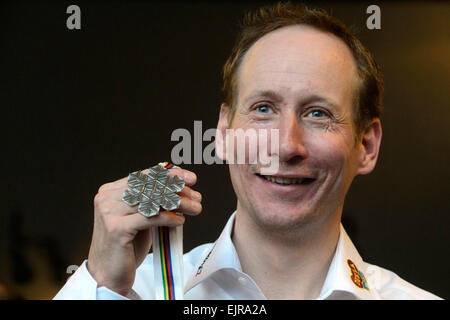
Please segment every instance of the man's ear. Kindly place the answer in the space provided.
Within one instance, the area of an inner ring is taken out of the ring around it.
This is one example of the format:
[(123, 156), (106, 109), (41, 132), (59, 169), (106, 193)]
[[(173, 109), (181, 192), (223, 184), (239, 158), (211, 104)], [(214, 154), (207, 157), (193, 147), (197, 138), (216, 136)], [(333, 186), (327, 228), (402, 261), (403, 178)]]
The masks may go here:
[(381, 145), (382, 131), (381, 122), (379, 118), (374, 118), (366, 128), (363, 133), (360, 141), (359, 142), (361, 148), (361, 152), (358, 170), (357, 170), (356, 174), (367, 174), (371, 172), (375, 167), (379, 153), (380, 145)]
[(227, 149), (226, 151), (226, 141), (227, 137), (226, 135), (226, 131), (229, 127), (229, 120), (228, 122), (230, 111), (231, 113), (231, 109), (226, 103), (222, 103), (220, 110), (220, 114), (216, 132), (215, 143), (216, 153), (217, 157), (224, 161), (228, 160), (226, 158)]

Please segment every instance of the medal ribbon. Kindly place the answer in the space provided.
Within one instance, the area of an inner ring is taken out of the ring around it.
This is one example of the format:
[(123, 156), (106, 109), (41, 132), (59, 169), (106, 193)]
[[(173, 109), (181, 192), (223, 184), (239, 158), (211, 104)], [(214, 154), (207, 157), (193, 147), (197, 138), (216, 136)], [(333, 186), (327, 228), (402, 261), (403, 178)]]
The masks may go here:
[[(152, 227), (152, 234), (153, 257), (154, 275), (155, 296), (157, 300), (183, 300), (183, 238), (183, 225), (175, 227)], [(158, 164), (168, 169), (172, 168), (175, 166), (167, 162)]]

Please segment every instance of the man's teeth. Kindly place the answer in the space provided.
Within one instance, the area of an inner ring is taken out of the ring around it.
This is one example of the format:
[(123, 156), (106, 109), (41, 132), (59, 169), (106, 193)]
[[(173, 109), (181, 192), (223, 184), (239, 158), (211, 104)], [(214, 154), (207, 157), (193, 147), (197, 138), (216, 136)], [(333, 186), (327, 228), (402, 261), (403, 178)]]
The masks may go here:
[(302, 183), (303, 179), (299, 178), (288, 178), (273, 176), (266, 176), (262, 175), (265, 179), (275, 183), (287, 185), (292, 184), (298, 184)]

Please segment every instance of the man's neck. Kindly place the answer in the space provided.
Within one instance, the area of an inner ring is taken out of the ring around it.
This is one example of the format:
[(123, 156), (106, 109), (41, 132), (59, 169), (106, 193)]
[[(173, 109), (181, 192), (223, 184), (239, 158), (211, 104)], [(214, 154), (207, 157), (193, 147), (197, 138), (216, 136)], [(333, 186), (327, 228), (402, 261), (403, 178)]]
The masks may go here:
[(243, 271), (255, 281), (268, 299), (314, 299), (318, 297), (333, 257), (339, 236), (339, 228), (340, 214), (335, 214), (321, 223), (314, 225), (305, 225), (296, 232), (299, 236), (295, 240), (291, 237), (287, 238), (280, 234), (274, 234), (262, 229), (252, 221), (248, 214), (238, 209), (233, 231), (232, 239), (237, 251)]

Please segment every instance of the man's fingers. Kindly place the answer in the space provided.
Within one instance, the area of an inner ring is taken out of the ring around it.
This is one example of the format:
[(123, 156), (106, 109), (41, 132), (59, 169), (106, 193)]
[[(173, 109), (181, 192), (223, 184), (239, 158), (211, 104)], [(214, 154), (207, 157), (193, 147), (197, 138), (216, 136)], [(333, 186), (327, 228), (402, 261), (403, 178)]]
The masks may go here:
[[(104, 194), (109, 194), (113, 200), (121, 200), (124, 192), (124, 191), (129, 188), (125, 186), (118, 186), (118, 184), (116, 188), (108, 187), (98, 192), (100, 192)], [(202, 194), (198, 192), (187, 186), (185, 186), (182, 191), (177, 193), (180, 197), (185, 197), (198, 202), (201, 202), (202, 198)]]
[(121, 200), (117, 200), (115, 201), (111, 201), (111, 203), (110, 207), (112, 208), (107, 214), (120, 216), (124, 216), (133, 214), (138, 213), (138, 206), (139, 205), (131, 206), (127, 204)]
[[(114, 215), (121, 216), (130, 215), (138, 212), (138, 205), (131, 206), (127, 204), (120, 199), (114, 200), (104, 204), (98, 209), (102, 215)], [(181, 212), (190, 215), (196, 215), (200, 214), (202, 210), (202, 206), (199, 202), (188, 199), (189, 198), (182, 197), (180, 203), (180, 207), (173, 211)], [(160, 214), (165, 211), (161, 210)]]
[[(126, 177), (121, 179), (104, 185), (100, 187), (99, 191), (94, 200), (96, 211), (103, 216), (113, 215), (118, 216), (123, 216), (132, 215), (138, 212), (138, 205), (132, 206), (128, 205), (122, 200), (124, 192), (128, 187), (127, 181), (129, 177)], [(197, 178), (195, 174), (189, 171), (179, 168), (174, 168), (169, 170), (169, 175), (173, 176), (176, 175), (180, 176), (185, 182), (185, 186), (182, 191), (177, 194), (180, 196), (180, 206), (175, 211), (184, 213), (190, 215), (197, 215), (201, 213), (202, 209), (201, 201), (202, 197), (200, 193), (190, 188), (189, 185), (195, 184)], [(148, 173), (148, 169), (142, 170), (144, 173)]]
[(200, 202), (189, 199), (185, 197), (181, 197), (180, 205), (181, 206), (177, 209), (173, 211), (185, 213), (191, 215), (196, 215), (200, 214), (202, 210), (202, 206)]
[(196, 174), (190, 171), (180, 168), (176, 167), (178, 168), (173, 168), (169, 170), (169, 176), (173, 176), (176, 175), (183, 179), (185, 183), (186, 186), (190, 186), (194, 185), (197, 181), (197, 177)]
[(201, 193), (194, 190), (189, 187), (187, 187), (185, 186), (182, 191), (177, 194), (181, 196), (181, 197), (185, 197), (195, 201), (200, 202), (202, 201), (202, 197)]
[(161, 226), (175, 227), (184, 224), (185, 218), (176, 214), (172, 212), (166, 211), (162, 211), (159, 215), (150, 217), (149, 218), (145, 217), (138, 213), (130, 215), (123, 217), (123, 221), (124, 227), (139, 231), (148, 229), (152, 227)]

